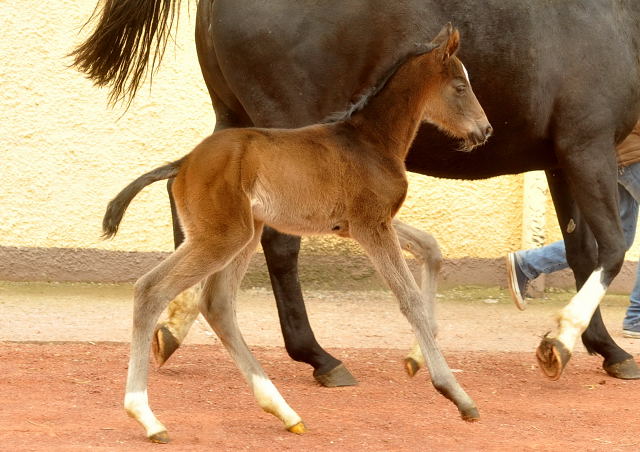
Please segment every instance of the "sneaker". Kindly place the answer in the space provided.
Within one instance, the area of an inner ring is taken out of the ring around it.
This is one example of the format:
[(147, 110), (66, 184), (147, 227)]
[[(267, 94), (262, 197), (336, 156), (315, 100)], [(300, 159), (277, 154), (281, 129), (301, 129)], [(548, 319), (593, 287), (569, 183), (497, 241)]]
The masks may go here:
[(527, 289), (530, 282), (529, 278), (523, 273), (516, 259), (515, 253), (508, 253), (506, 257), (508, 282), (512, 298), (517, 308), (525, 311), (527, 302), (525, 298)]
[(623, 331), (622, 333), (623, 337), (628, 338), (640, 339), (640, 323), (629, 327), (623, 327)]

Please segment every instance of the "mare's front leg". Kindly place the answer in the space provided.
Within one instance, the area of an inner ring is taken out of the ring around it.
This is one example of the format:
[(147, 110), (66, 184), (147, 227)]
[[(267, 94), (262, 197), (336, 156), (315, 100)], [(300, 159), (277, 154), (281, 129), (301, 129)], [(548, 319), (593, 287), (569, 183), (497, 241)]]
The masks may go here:
[[(608, 332), (603, 322), (598, 304), (611, 281), (620, 268), (624, 254), (625, 245), (617, 209), (616, 171), (606, 171), (606, 164), (598, 163), (595, 157), (593, 166), (569, 159), (567, 171), (572, 173), (571, 181), (562, 170), (547, 171), (547, 177), (565, 243), (568, 262), (574, 273), (578, 293), (561, 312), (558, 319), (559, 331), (555, 338), (546, 336), (538, 348), (537, 357), (542, 370), (550, 379), (558, 379), (569, 358), (578, 336), (582, 333), (582, 340), (589, 353), (604, 356), (603, 369), (612, 376), (624, 379), (640, 379), (640, 372), (632, 356), (617, 345)], [(576, 195), (572, 196), (569, 183)]]
[(280, 324), (287, 352), (292, 359), (309, 364), (314, 368), (313, 376), (321, 384), (327, 387), (348, 386), (356, 385), (357, 381), (341, 362), (328, 353), (318, 344), (310, 325), (303, 298), (298, 275), (298, 257), (300, 246), (300, 238), (280, 233), (271, 228), (265, 227), (261, 243), (265, 256), (276, 301)]
[(390, 222), (365, 221), (350, 223), (350, 235), (361, 244), (371, 259), (375, 267), (387, 283), (398, 300), (401, 312), (405, 315), (412, 327), (422, 350), (425, 355), (425, 361), (431, 377), (432, 383), (439, 392), (455, 404), (464, 420), (475, 420), (479, 418), (479, 413), (475, 404), (458, 383), (446, 362), (436, 342), (428, 310), (423, 296), (412, 275), (402, 254), (397, 236)]

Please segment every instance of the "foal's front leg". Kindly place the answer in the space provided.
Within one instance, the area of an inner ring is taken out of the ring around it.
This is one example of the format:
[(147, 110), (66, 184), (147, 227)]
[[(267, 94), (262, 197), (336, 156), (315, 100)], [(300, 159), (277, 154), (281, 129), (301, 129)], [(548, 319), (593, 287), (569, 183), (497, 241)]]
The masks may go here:
[(433, 386), (442, 394), (456, 404), (463, 419), (468, 420), (475, 420), (479, 418), (479, 414), (475, 404), (458, 383), (446, 362), (435, 340), (427, 307), (420, 291), (402, 255), (398, 239), (390, 223), (368, 222), (358, 224), (351, 222), (350, 227), (351, 236), (361, 244), (371, 259), (375, 267), (385, 280), (399, 301), (400, 309), (411, 325), (418, 339), (421, 348), (425, 355)]
[[(437, 338), (438, 330), (435, 308), (438, 276), (442, 263), (442, 256), (437, 242), (433, 236), (421, 230), (394, 219), (393, 225), (398, 237), (401, 248), (414, 256), (420, 267), (420, 288), (424, 298), (433, 336)], [(410, 376), (414, 376), (426, 363), (416, 338), (410, 352), (404, 359), (405, 369)]]

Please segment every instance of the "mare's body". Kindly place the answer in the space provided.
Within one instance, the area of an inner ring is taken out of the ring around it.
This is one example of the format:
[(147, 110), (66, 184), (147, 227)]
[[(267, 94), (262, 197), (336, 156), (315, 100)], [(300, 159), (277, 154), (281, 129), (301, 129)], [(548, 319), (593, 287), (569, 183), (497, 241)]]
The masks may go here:
[[(634, 0), (608, 1), (597, 0), (539, 1), (400, 0), (392, 2), (373, 0), (298, 2), (291, 0), (201, 0), (197, 9), (196, 40), (201, 67), (216, 113), (216, 129), (242, 126), (293, 127), (312, 123), (339, 109), (353, 94), (369, 86), (395, 58), (436, 31), (442, 22), (453, 20), (465, 38), (461, 54), (477, 93), (496, 131), (489, 144), (471, 153), (458, 153), (455, 143), (429, 125), (422, 126), (406, 160), (408, 170), (439, 177), (474, 179), (541, 169), (546, 170), (567, 249), (568, 260), (580, 289), (596, 267), (604, 267), (602, 281), (606, 287), (619, 269), (624, 255), (624, 241), (616, 209), (616, 170), (614, 147), (631, 129), (640, 113), (640, 74), (639, 69), (640, 3)], [(316, 374), (327, 374), (340, 363), (317, 344), (308, 322), (297, 276), (298, 239), (267, 230), (261, 240), (272, 280), (286, 344), (291, 357), (313, 364)], [(638, 378), (640, 374), (630, 355), (615, 344), (604, 327), (598, 306), (582, 339), (589, 351), (603, 356), (606, 372), (622, 378)], [(111, 83), (96, 71), (83, 67), (99, 83)], [(566, 229), (571, 220), (577, 225), (569, 234)], [(88, 54), (85, 63), (96, 57)]]
[[(397, 298), (402, 312), (413, 328), (426, 357), (434, 387), (455, 403), (464, 419), (473, 420), (479, 416), (475, 404), (457, 383), (436, 344), (428, 307), (403, 258), (392, 222), (406, 195), (407, 187), (404, 160), (421, 122), (427, 120), (453, 135), (463, 139), (467, 148), (483, 143), (492, 130), (468, 83), (462, 64), (453, 56), (458, 47), (459, 34), (449, 25), (430, 43), (401, 59), (366, 103), (340, 121), (291, 130), (243, 128), (225, 130), (213, 134), (180, 160), (156, 169), (134, 180), (109, 204), (103, 223), (105, 236), (114, 236), (127, 207), (141, 189), (153, 182), (174, 177), (172, 192), (186, 239), (172, 255), (137, 281), (135, 286), (132, 340), (124, 408), (144, 427), (149, 438), (158, 442), (168, 442), (167, 430), (155, 417), (147, 401), (148, 356), (153, 328), (160, 314), (174, 296), (205, 279), (199, 308), (235, 361), (262, 408), (278, 417), (291, 432), (302, 433), (304, 429), (300, 416), (292, 410), (275, 388), (249, 350), (240, 333), (235, 315), (235, 294), (265, 224), (294, 234), (335, 234), (353, 238), (360, 243)], [(281, 177), (284, 168), (297, 175), (288, 181)]]

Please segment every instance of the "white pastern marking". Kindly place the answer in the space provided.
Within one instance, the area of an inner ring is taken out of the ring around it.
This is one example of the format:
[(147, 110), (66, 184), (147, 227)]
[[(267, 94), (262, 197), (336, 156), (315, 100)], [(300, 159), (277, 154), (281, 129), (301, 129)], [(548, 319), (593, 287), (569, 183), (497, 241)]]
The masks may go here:
[(593, 272), (580, 290), (561, 311), (558, 320), (560, 329), (558, 335), (558, 339), (570, 350), (572, 350), (578, 338), (584, 331), (588, 325), (593, 314), (606, 292), (607, 288), (601, 281), (603, 269), (599, 268)]
[(125, 409), (129, 415), (138, 421), (146, 430), (147, 437), (166, 430), (163, 424), (159, 422), (149, 407), (147, 391), (138, 391), (126, 392), (124, 402)]
[(251, 383), (253, 392), (256, 399), (263, 410), (276, 416), (284, 422), (286, 428), (292, 427), (302, 421), (300, 417), (286, 402), (277, 389), (269, 379), (259, 375), (251, 375)]
[(470, 83), (469, 75), (467, 70), (465, 66), (461, 62), (463, 70), (466, 78), (468, 83)]

